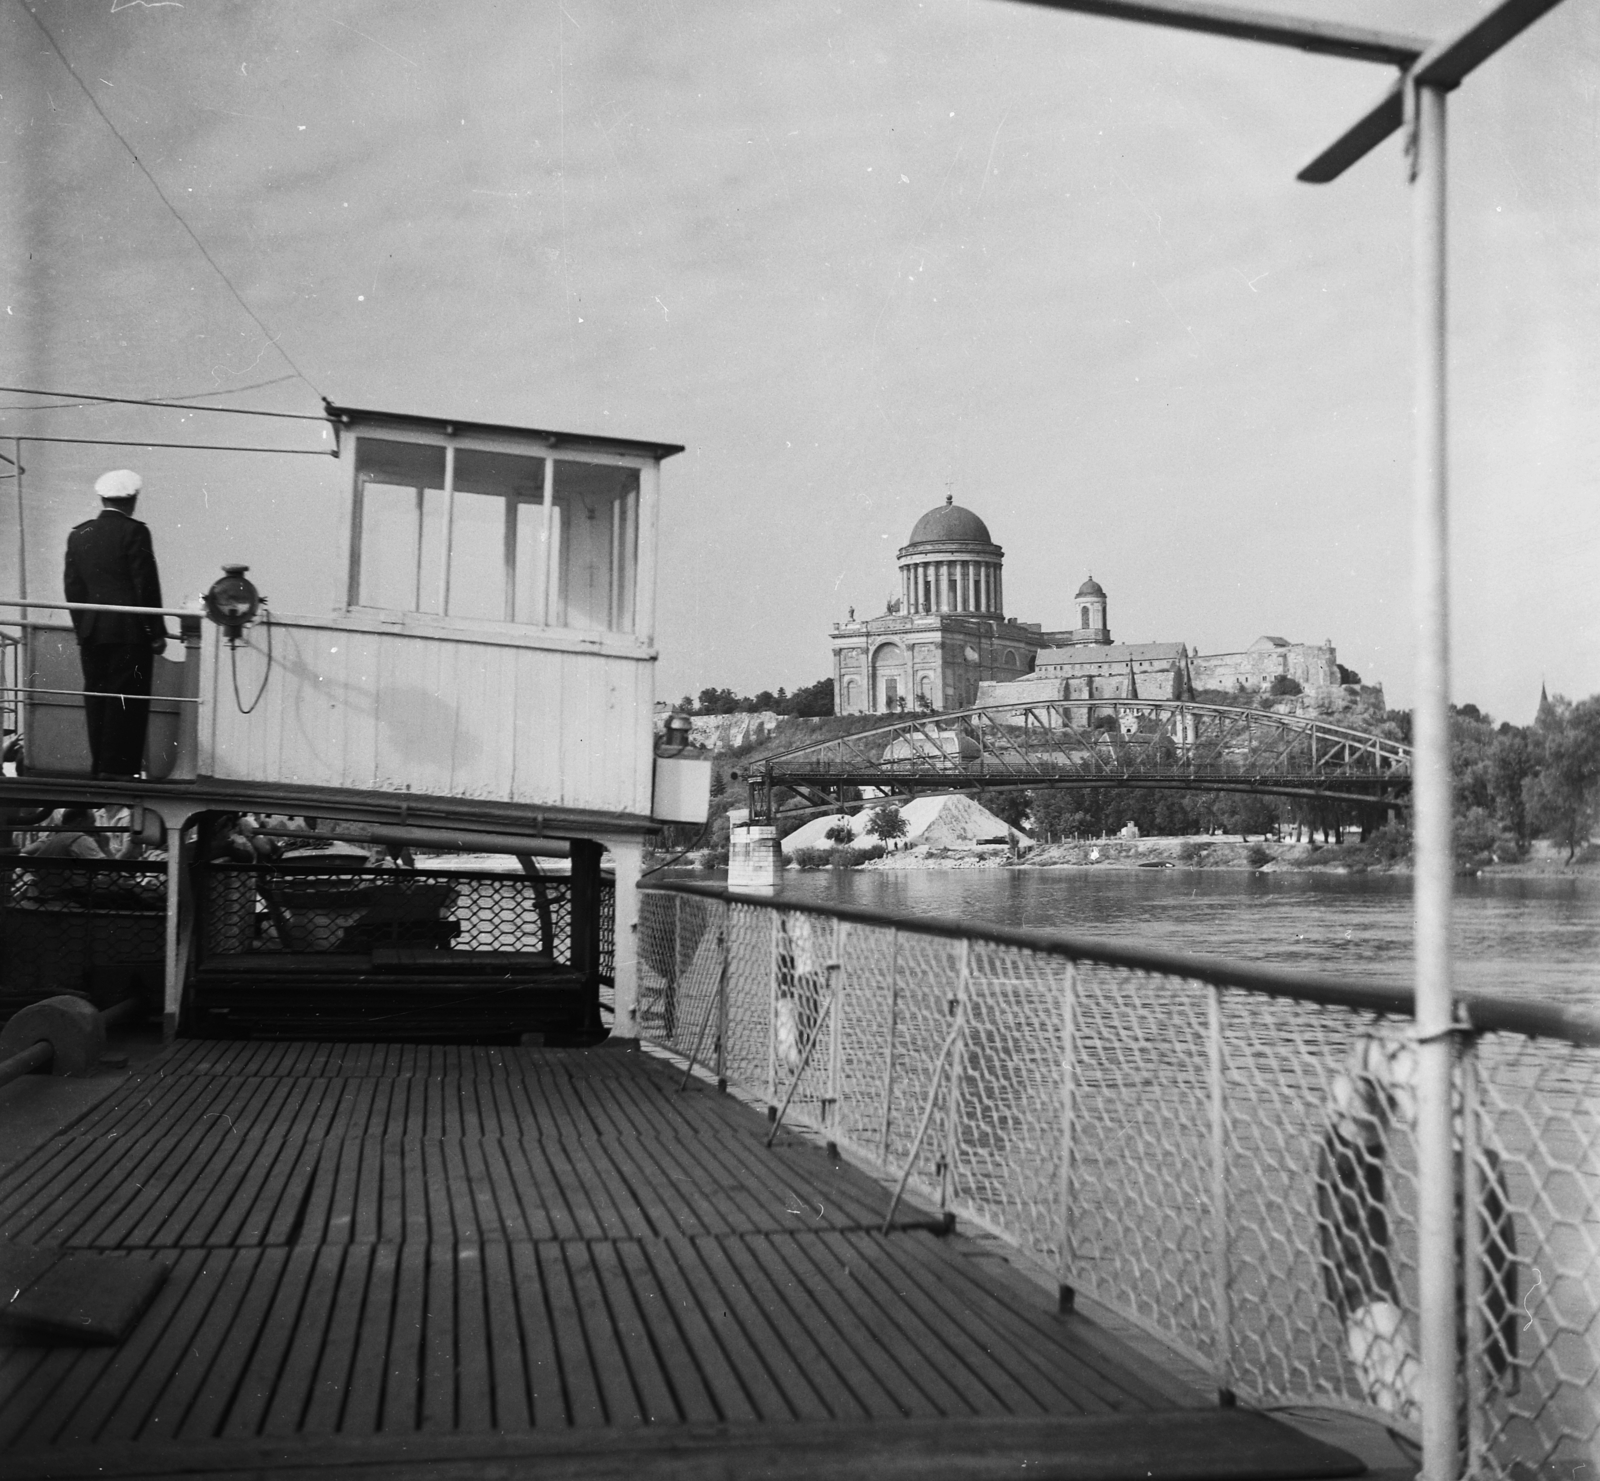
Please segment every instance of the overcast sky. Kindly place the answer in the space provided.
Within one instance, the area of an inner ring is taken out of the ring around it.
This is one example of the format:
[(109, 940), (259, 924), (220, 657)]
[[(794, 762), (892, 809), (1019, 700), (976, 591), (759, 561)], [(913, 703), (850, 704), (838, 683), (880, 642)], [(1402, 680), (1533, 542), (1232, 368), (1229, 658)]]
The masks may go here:
[[(150, 397), (252, 387), (217, 403), (315, 413), (318, 391), (345, 404), (685, 443), (664, 474), (659, 692), (797, 686), (829, 672), (829, 623), (878, 611), (898, 588), (893, 555), (920, 514), (953, 493), (1005, 548), (1009, 615), (1062, 627), (1085, 574), (1106, 586), (1113, 636), (1230, 650), (1266, 633), (1336, 644), (1341, 660), (1407, 704), (1411, 685), (1409, 211), (1398, 138), (1328, 187), (1298, 185), (1294, 173), (1384, 91), (1388, 69), (981, 0), (850, 0), (850, 4), (460, 0), (447, 6), (380, 0), (31, 0), (73, 67), (261, 323), (252, 322), (75, 83), (20, 0), (0, 0), (4, 229), (0, 370), (7, 385)], [(1600, 688), (1600, 3), (1568, 0), (1450, 97), (1452, 456), (1455, 697), (1523, 722), (1543, 682), (1576, 698)], [(28, 573), (34, 595), (55, 593), (65, 531), (93, 511), (88, 484), (107, 466), (138, 468), (170, 596), (200, 591), (223, 560), (246, 560), (280, 611), (325, 610), (336, 588), (326, 529), (341, 468), (328, 459), (31, 446), (27, 456)], [(0, 394), (0, 432), (318, 447), (318, 425), (115, 409), (18, 412), (27, 398)], [(1298, 8), (1432, 36), (1484, 9), (1473, 0), (1304, 1)], [(0, 592), (16, 588), (16, 504), (0, 496)]]

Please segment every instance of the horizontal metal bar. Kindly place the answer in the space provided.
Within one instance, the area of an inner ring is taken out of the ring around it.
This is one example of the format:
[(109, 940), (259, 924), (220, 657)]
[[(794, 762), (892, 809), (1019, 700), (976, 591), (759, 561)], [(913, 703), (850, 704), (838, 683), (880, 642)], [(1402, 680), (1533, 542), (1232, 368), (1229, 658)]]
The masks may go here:
[(82, 698), (90, 695), (100, 698), (115, 698), (198, 704), (203, 702), (201, 698), (192, 696), (155, 695), (140, 695), (103, 691), (71, 690), (28, 687), (0, 686), (0, 694), (41, 695), (69, 696)]
[[(655, 880), (640, 889), (683, 894), (879, 926), (955, 940), (981, 940), (1058, 957), (1197, 981), (1272, 996), (1410, 1017), (1414, 997), (1410, 987), (1388, 987), (1321, 974), (1261, 967), (1214, 958), (1128, 946), (1058, 932), (872, 909), (867, 907), (733, 893), (721, 884)], [(1579, 1007), (1521, 1000), (1501, 995), (1464, 991), (1456, 993), (1474, 1032), (1500, 1031), (1562, 1039), (1576, 1044), (1600, 1047), (1600, 1013)]]
[(1416, 37), (1319, 19), (1278, 15), (1209, 3), (1204, 0), (1022, 0), (1043, 7), (1276, 45), (1318, 54), (1406, 67), (1427, 50), (1427, 42)]
[(157, 615), (197, 620), (204, 614), (188, 609), (182, 609), (90, 603), (57, 602), (22, 599), (0, 598), (0, 607), (47, 610), (120, 613), (150, 616)]
[[(1506, 0), (1498, 7), (1458, 34), (1428, 48), (1409, 71), (1409, 80), (1416, 84), (1452, 91), (1467, 75), (1557, 5), (1561, 0)], [(1300, 172), (1296, 178), (1308, 183), (1329, 183), (1403, 126), (1403, 82), (1389, 93)]]
[(53, 1047), (49, 1041), (43, 1040), (0, 1061), (0, 1088), (14, 1081), (47, 1066), (53, 1058)]
[(1412, 76), (1422, 85), (1455, 88), (1475, 69), (1558, 4), (1561, 0), (1503, 0), (1502, 4), (1454, 37), (1431, 46), (1415, 65)]
[(1376, 105), (1333, 143), (1300, 171), (1296, 178), (1302, 182), (1319, 184), (1331, 182), (1400, 128), (1403, 123), (1405, 79), (1395, 83)]

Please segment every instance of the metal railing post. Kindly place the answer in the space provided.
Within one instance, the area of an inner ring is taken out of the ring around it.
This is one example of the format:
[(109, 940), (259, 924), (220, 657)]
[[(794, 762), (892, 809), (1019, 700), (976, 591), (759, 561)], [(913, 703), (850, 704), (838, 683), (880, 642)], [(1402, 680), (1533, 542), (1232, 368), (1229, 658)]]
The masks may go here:
[(1214, 1369), (1219, 1405), (1232, 1408), (1235, 1398), (1232, 1376), (1231, 1271), (1226, 1172), (1227, 1147), (1221, 989), (1212, 984), (1208, 990), (1208, 1021), (1211, 1181), (1211, 1257), (1214, 1313)]
[(732, 938), (733, 910), (729, 903), (721, 901), (719, 938), (720, 950), (718, 993), (718, 1028), (715, 1049), (715, 1074), (718, 1092), (725, 1092), (727, 1088), (727, 1043), (729, 1018), (728, 999)]
[(1487, 1384), (1485, 1380), (1487, 1349), (1484, 1315), (1485, 1200), (1480, 1155), (1478, 1048), (1475, 1038), (1464, 1036), (1458, 1065), (1461, 1100), (1461, 1243), (1463, 1267), (1464, 1337), (1464, 1381), (1466, 1402), (1467, 1450), (1465, 1476), (1485, 1474)]
[(197, 616), (184, 616), (179, 619), (181, 641), (184, 652), (181, 680), (182, 696), (190, 702), (178, 706), (178, 746), (171, 776), (172, 780), (193, 780), (198, 776), (200, 759), (199, 722), (202, 650), (201, 619)]
[(836, 920), (833, 959), (829, 964), (831, 1010), (827, 1102), (823, 1119), (829, 1154), (836, 1157), (840, 1114), (842, 1072), (843, 1026), (846, 979), (845, 956), (849, 931), (848, 922)]
[(898, 965), (900, 934), (898, 928), (892, 928), (885, 1075), (879, 1148), (879, 1163), (887, 1167), (892, 1118), (894, 1082), (896, 1068), (895, 1039), (897, 1024), (898, 986)]
[(769, 1118), (775, 1118), (777, 1113), (777, 1054), (779, 950), (782, 920), (781, 911), (772, 911), (769, 915), (769, 984), (767, 1110)]
[(960, 942), (959, 963), (955, 1009), (957, 1029), (950, 1060), (950, 1073), (945, 1144), (940, 1176), (940, 1210), (949, 1218), (948, 1204), (956, 1192), (959, 1133), (960, 1089), (964, 1066), (964, 1053), (969, 1017), (969, 976), (971, 943), (964, 937)]
[(1059, 1172), (1058, 1287), (1058, 1310), (1070, 1310), (1075, 1300), (1072, 1229), (1072, 1194), (1075, 1094), (1076, 964), (1069, 962), (1064, 977), (1062, 1001), (1061, 1071), (1062, 1075), (1060, 1167)]

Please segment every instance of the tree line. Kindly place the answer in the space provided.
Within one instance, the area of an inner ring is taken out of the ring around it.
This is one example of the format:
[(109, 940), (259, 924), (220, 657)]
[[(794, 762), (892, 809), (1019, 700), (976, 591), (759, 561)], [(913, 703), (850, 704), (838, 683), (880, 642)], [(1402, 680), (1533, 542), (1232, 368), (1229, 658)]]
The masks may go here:
[(752, 696), (736, 695), (731, 689), (709, 687), (701, 689), (697, 699), (685, 694), (675, 708), (681, 713), (700, 716), (766, 712), (802, 717), (824, 717), (834, 715), (834, 687), (832, 678), (824, 678), (812, 684), (800, 687), (791, 694), (782, 687), (775, 692), (765, 689)]

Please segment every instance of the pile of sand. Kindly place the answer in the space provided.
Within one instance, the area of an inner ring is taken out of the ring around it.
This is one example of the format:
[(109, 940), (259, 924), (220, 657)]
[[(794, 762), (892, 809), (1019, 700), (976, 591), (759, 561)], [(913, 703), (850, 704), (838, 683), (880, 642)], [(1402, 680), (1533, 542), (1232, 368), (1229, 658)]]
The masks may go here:
[[(944, 795), (914, 799), (899, 809), (908, 829), (902, 846), (962, 849), (987, 844), (1031, 844), (1030, 839), (969, 797)], [(835, 814), (813, 819), (782, 840), (781, 847), (786, 855), (798, 849), (831, 847), (827, 832), (842, 820), (859, 843), (875, 841), (867, 831), (874, 811), (869, 805), (854, 815)]]

